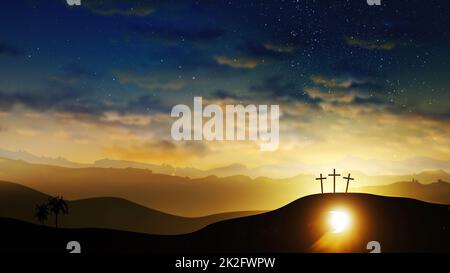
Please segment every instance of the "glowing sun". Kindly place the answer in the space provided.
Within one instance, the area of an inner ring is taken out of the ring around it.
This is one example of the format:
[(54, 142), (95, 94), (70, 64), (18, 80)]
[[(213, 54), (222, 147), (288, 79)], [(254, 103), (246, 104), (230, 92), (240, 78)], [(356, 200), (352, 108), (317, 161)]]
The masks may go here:
[(329, 219), (329, 223), (332, 231), (332, 233), (340, 233), (346, 230), (349, 226), (351, 221), (350, 217), (348, 213), (343, 211), (333, 210), (334, 211), (330, 211)]

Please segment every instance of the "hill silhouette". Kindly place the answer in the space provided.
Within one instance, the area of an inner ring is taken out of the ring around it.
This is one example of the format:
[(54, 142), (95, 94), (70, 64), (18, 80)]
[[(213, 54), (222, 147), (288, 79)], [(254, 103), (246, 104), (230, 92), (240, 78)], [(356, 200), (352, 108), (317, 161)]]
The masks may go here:
[[(171, 214), (195, 217), (233, 211), (267, 211), (283, 206), (299, 197), (314, 194), (320, 190), (320, 186), (314, 179), (314, 175), (301, 175), (287, 179), (274, 179), (262, 177), (253, 179), (244, 175), (225, 177), (209, 176), (195, 179), (170, 175), (156, 174), (149, 170), (130, 168), (68, 168), (45, 165), (30, 164), (23, 161), (0, 159), (0, 180), (11, 181), (54, 196), (61, 195), (70, 200), (91, 198), (104, 196), (120, 198), (151, 208)], [(370, 185), (384, 184), (401, 181), (411, 181), (412, 176), (423, 183), (440, 179), (446, 180), (449, 175), (442, 171), (429, 172), (406, 176), (383, 176), (371, 177), (360, 174), (351, 175), (357, 179), (350, 186), (350, 192), (361, 191), (360, 187)], [(449, 184), (432, 184), (422, 187), (420, 191), (426, 191), (430, 193), (424, 200), (437, 203), (450, 203), (450, 195), (443, 195), (439, 192), (448, 192)], [(421, 199), (423, 194), (417, 191), (415, 184), (405, 184), (405, 188), (402, 192), (402, 196)], [(338, 191), (345, 191), (345, 184), (342, 179), (337, 186)], [(332, 184), (328, 182), (323, 186), (326, 193), (332, 191)], [(388, 195), (395, 195), (396, 190), (391, 191), (387, 188), (381, 194)], [(372, 187), (369, 192), (377, 193)]]
[(442, 181), (433, 183), (427, 185), (417, 182), (407, 181), (409, 182), (399, 182), (387, 185), (362, 187), (358, 188), (354, 188), (353, 191), (367, 193), (389, 196), (406, 197), (413, 197), (420, 200), (437, 203), (448, 204), (450, 203), (450, 183)]
[[(169, 214), (148, 208), (131, 202), (124, 199), (108, 197), (100, 197), (71, 201), (67, 201), (69, 207), (70, 213), (59, 218), (59, 226), (67, 228), (103, 228), (154, 234), (178, 234), (189, 233), (200, 229), (209, 224), (223, 220), (256, 214), (259, 212), (234, 212), (211, 215), (193, 218), (183, 217)], [(34, 215), (34, 209), (36, 204), (40, 204), (46, 202), (50, 196), (26, 187), (12, 183), (0, 181), (0, 217), (11, 218), (26, 221), (32, 223), (38, 223)], [(49, 226), (53, 224), (53, 220), (51, 217), (48, 221)]]
[[(153, 173), (149, 170), (129, 168), (125, 169), (105, 168), (68, 168), (45, 165), (30, 164), (23, 161), (0, 159), (0, 180), (9, 181), (26, 186), (53, 196), (62, 195), (69, 200), (90, 198), (104, 196), (122, 198), (147, 207), (173, 214), (194, 217), (233, 211), (267, 211), (281, 206), (293, 200), (297, 197), (313, 193), (316, 185), (312, 183), (305, 184), (303, 188), (289, 180), (275, 180), (267, 178), (252, 179), (245, 176), (235, 176), (223, 178), (212, 176), (195, 179)], [(313, 177), (309, 176), (311, 182)]]
[[(228, 220), (212, 224), (199, 231), (187, 235), (162, 236), (96, 229), (57, 229), (40, 226), (9, 219), (0, 219), (2, 249), (10, 251), (64, 251), (67, 241), (76, 240), (80, 242), (83, 252), (147, 252), (151, 253), (170, 252), (188, 252), (217, 253), (232, 252), (236, 253), (333, 252), (368, 252), (366, 246), (368, 241), (379, 241), (382, 252), (450, 252), (450, 211), (448, 205), (438, 205), (405, 198), (387, 197), (359, 193), (345, 194), (332, 194), (312, 195), (297, 200), (279, 209), (263, 214)], [(331, 210), (344, 207), (348, 210), (352, 218), (350, 229), (342, 234), (331, 233), (325, 222)]]

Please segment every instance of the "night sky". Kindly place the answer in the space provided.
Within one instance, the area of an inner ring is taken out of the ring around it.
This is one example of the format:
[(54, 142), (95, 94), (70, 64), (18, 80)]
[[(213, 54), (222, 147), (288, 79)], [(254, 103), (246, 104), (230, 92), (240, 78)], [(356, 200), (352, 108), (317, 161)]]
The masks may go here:
[[(450, 1), (404, 1), (382, 0), (382, 6), (368, 6), (365, 0), (339, 1), (300, 0), (294, 1), (195, 1), (81, 0), (81, 6), (68, 6), (64, 0), (41, 1), (19, 0), (2, 2), (0, 14), (0, 149), (23, 150), (41, 156), (62, 157), (79, 162), (91, 162), (105, 157), (109, 158), (204, 168), (237, 163), (253, 166), (299, 162), (315, 163), (336, 161), (348, 157), (383, 160), (402, 160), (415, 157), (426, 157), (443, 160), (450, 160), (450, 34)], [(280, 148), (274, 152), (260, 152), (258, 144), (249, 142), (175, 142), (170, 138), (171, 108), (178, 103), (192, 104), (194, 96), (203, 96), (205, 103), (232, 104), (279, 104), (282, 115), (280, 122)]]

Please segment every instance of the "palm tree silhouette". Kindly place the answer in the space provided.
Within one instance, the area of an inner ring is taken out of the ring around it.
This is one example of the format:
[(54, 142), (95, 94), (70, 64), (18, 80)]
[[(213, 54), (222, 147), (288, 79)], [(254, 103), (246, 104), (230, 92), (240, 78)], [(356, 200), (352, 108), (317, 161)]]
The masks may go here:
[(49, 198), (48, 205), (50, 212), (55, 215), (55, 227), (58, 228), (58, 217), (60, 213), (64, 214), (68, 214), (68, 206), (66, 202), (63, 198), (64, 197), (51, 197), (53, 198)]
[(35, 216), (40, 223), (44, 225), (46, 220), (48, 220), (49, 212), (49, 208), (47, 203), (43, 203), (45, 204), (40, 204), (36, 205), (36, 209)]

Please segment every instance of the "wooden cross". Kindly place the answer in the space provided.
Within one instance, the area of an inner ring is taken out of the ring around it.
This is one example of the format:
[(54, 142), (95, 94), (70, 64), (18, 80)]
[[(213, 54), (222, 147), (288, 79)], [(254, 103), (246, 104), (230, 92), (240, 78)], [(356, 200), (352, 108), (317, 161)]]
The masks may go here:
[(325, 176), (324, 178), (320, 172), (320, 177), (318, 178), (316, 178), (316, 180), (320, 180), (321, 186), (321, 191), (323, 195), (323, 180), (327, 179)]
[(334, 168), (333, 170), (333, 174), (329, 174), (329, 176), (333, 176), (333, 192), (335, 192), (335, 183), (336, 185), (335, 181), (336, 182), (335, 180), (336, 176), (340, 176), (340, 174), (336, 174), (336, 172)]
[(355, 179), (350, 177), (350, 173), (349, 172), (348, 177), (344, 177), (342, 178), (347, 180), (346, 190), (346, 194), (348, 191), (349, 181), (352, 180), (353, 180)]

